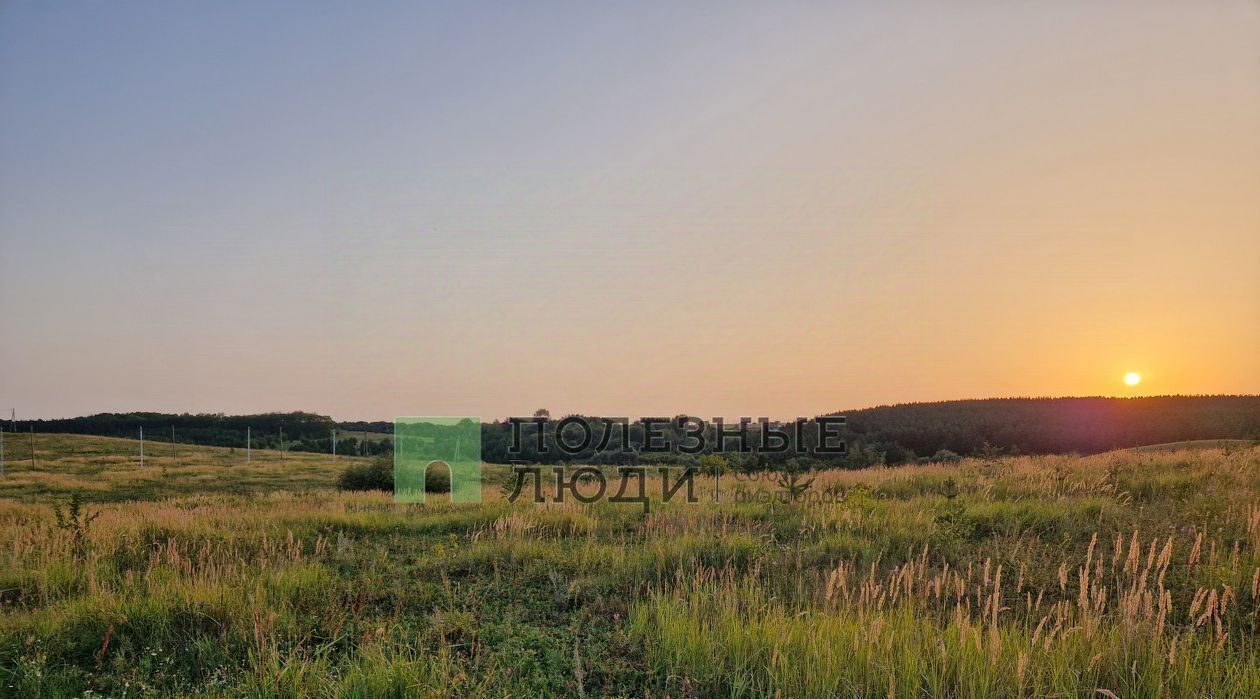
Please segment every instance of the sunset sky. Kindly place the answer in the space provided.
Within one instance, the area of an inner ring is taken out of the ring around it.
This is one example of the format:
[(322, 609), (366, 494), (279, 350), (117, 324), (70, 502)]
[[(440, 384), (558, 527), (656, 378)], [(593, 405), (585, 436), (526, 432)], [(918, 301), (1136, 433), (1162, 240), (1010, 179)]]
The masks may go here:
[(300, 409), (352, 420), (400, 415), (522, 415), (544, 406), (554, 413), (791, 417), (896, 402), (996, 396), (1260, 393), (1260, 2), (703, 3), (81, 3), (0, 3), (0, 408), (21, 418), (137, 410), (235, 413)]

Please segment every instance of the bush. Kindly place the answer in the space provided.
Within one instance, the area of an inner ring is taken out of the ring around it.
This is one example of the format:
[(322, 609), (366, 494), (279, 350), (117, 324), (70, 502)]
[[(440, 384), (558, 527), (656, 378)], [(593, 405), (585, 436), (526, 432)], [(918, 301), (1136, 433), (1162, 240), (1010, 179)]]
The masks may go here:
[(727, 461), (721, 456), (716, 454), (709, 454), (700, 458), (698, 464), (700, 472), (705, 475), (717, 475), (725, 473)]
[(451, 488), (449, 467), (443, 466), (435, 466), (430, 468), (426, 473), (426, 493), (449, 493)]
[(392, 459), (377, 458), (368, 463), (351, 464), (340, 475), (338, 479), (338, 487), (343, 490), (361, 491), (372, 490), (378, 490), (393, 491), (393, 468)]
[[(351, 464), (338, 477), (338, 487), (343, 490), (359, 491), (380, 490), (392, 492), (394, 488), (394, 470), (392, 454), (379, 456), (368, 463)], [(450, 477), (448, 467), (433, 466), (426, 472), (426, 493), (445, 493), (450, 491)]]
[(934, 463), (958, 463), (962, 458), (960, 455), (952, 451), (942, 448), (936, 452), (936, 454), (930, 459)]

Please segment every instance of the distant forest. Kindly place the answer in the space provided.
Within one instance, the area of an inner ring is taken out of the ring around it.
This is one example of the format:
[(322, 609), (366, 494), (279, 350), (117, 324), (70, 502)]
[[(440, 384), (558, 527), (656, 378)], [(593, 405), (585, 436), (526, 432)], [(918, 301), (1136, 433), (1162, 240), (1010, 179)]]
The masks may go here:
[(1260, 440), (1260, 396), (1165, 396), (1137, 398), (1021, 398), (966, 400), (884, 406), (846, 412), (851, 439), (888, 451), (891, 461), (911, 456), (928, 456), (942, 449), (965, 455), (979, 454), (987, 444), (1008, 452), (1025, 454), (1070, 453), (1092, 454), (1120, 448), (1201, 439), (1237, 439)]
[[(1142, 398), (1029, 398), (987, 399), (905, 404), (841, 412), (848, 421), (843, 434), (849, 448), (846, 455), (813, 460), (820, 466), (859, 468), (881, 463), (951, 460), (957, 456), (987, 454), (1096, 453), (1118, 448), (1197, 439), (1260, 439), (1260, 396), (1169, 396)], [(67, 419), (22, 421), (5, 429), (136, 438), (142, 426), (148, 439), (169, 441), (173, 427), (176, 442), (244, 448), (248, 426), (254, 448), (280, 448), (282, 433), (285, 450), (330, 452), (335, 428), (338, 453), (373, 455), (391, 451), (391, 422), (337, 422), (324, 415), (296, 412), (233, 416), (218, 414), (107, 413)], [(555, 448), (555, 428), (562, 416), (548, 417), (543, 438), (549, 453), (534, 452), (534, 424), (525, 425), (525, 460), (549, 463), (572, 461), (588, 463), (695, 462), (702, 455), (644, 454), (615, 440), (604, 451), (567, 455)], [(505, 420), (482, 424), (482, 459), (495, 463), (508, 462), (511, 428)], [(795, 455), (789, 454), (727, 454), (725, 459), (740, 467), (770, 467)], [(631, 424), (630, 447), (642, 445), (642, 426)], [(681, 430), (674, 430), (669, 439), (677, 444), (682, 438)], [(749, 425), (753, 444), (757, 443), (757, 423)], [(710, 429), (708, 452), (714, 443)]]
[(281, 447), (289, 451), (330, 452), (332, 447), (333, 429), (337, 429), (337, 453), (373, 455), (390, 451), (393, 443), (389, 438), (371, 434), (365, 440), (360, 429), (353, 434), (329, 417), (305, 412), (277, 413), (232, 416), (221, 414), (172, 414), (140, 412), (136, 413), (107, 413), (64, 419), (20, 421), (15, 426), (22, 432), (31, 427), (37, 432), (78, 434), (129, 438), (136, 439), (143, 427), (146, 440), (161, 441), (173, 440), (178, 443), (245, 448), (248, 433), (254, 449), (277, 449)]

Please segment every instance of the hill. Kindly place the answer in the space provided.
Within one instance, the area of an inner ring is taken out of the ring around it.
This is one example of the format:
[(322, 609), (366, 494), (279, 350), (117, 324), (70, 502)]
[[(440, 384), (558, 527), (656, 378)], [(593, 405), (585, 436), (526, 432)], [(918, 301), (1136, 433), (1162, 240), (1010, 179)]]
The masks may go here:
[(845, 412), (851, 440), (888, 450), (891, 462), (905, 459), (907, 450), (925, 457), (943, 449), (960, 454), (980, 454), (986, 443), (1005, 450), (1036, 454), (1077, 452), (1088, 454), (1144, 445), (1210, 439), (1232, 439), (1253, 440), (1260, 438), (1260, 396), (1164, 396), (1136, 398), (1083, 397), (1077, 398), (1019, 398), (966, 400), (886, 406)]
[[(1143, 398), (1003, 398), (903, 404), (837, 412), (846, 416), (848, 455), (815, 460), (817, 466), (858, 468), (882, 463), (897, 464), (935, 459), (948, 461), (956, 455), (1081, 453), (1090, 454), (1143, 445), (1196, 440), (1233, 439), (1250, 441), (1260, 438), (1260, 396), (1168, 396)], [(483, 426), (483, 458), (493, 463), (509, 460), (510, 425), (497, 422)], [(769, 468), (793, 455), (727, 456), (739, 468)], [(597, 454), (578, 454), (573, 460), (618, 463), (627, 456), (614, 449)], [(631, 444), (643, 444), (641, 428), (631, 425)], [(552, 443), (557, 420), (547, 423), (547, 442)], [(532, 440), (532, 427), (526, 424), (524, 444), (528, 451)], [(683, 430), (674, 429), (670, 439), (675, 445), (683, 440)], [(685, 461), (692, 457), (673, 455), (672, 460)], [(710, 428), (708, 445), (717, 442)], [(560, 459), (554, 448), (547, 458)]]
[[(141, 466), (139, 440), (82, 435), (37, 433), (5, 441), (4, 475), (0, 480), (0, 499), (43, 501), (77, 492), (87, 501), (155, 500), (201, 493), (238, 494), (285, 492), (302, 492), (334, 488), (338, 473), (349, 463), (364, 461), (356, 457), (339, 457), (335, 462), (329, 454), (298, 453), (253, 449), (249, 455), (242, 449), (145, 441), (145, 463)], [(31, 459), (31, 440), (34, 444), (34, 460)]]

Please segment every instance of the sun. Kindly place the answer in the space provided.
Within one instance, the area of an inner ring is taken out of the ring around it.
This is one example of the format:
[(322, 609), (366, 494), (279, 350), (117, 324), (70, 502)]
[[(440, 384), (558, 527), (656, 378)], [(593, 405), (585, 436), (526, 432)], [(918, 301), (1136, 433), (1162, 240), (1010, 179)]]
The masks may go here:
[(1125, 384), (1129, 386), (1135, 386), (1139, 384), (1141, 380), (1141, 375), (1136, 372), (1127, 372), (1123, 379)]

